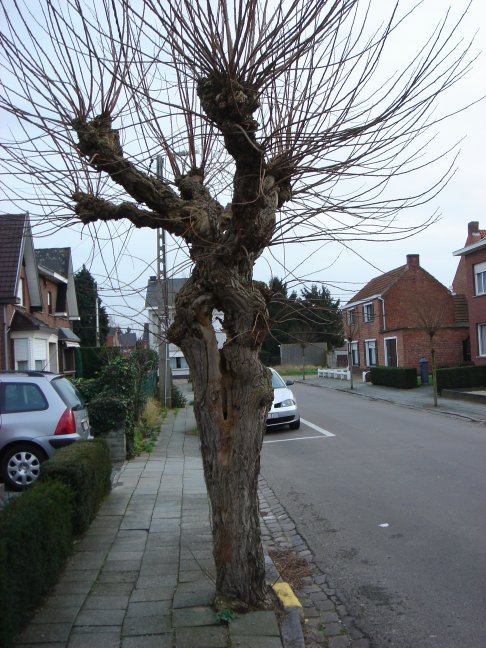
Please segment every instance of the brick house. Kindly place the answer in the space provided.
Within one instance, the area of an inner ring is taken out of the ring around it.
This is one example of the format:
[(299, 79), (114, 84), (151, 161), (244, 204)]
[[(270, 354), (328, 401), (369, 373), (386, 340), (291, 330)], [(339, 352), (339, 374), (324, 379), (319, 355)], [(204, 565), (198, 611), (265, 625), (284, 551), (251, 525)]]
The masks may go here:
[(70, 248), (53, 248), (35, 251), (28, 214), (0, 215), (0, 248), (2, 252), (0, 259), (0, 369), (49, 370), (56, 372), (71, 373), (75, 372), (75, 348), (79, 346), (79, 338), (72, 332), (71, 321), (78, 318), (78, 313)]
[(418, 367), (420, 359), (425, 357), (431, 364), (430, 336), (432, 332), (437, 366), (455, 365), (467, 359), (467, 349), (468, 329), (457, 300), (447, 288), (420, 266), (419, 254), (408, 254), (406, 264), (373, 279), (360, 290), (343, 308), (345, 337), (350, 341), (352, 364), (355, 370), (364, 370), (376, 365)]
[(468, 306), (470, 343), (471, 349), (471, 360), (478, 365), (486, 365), (486, 230), (479, 230), (479, 221), (468, 222), (468, 234), (464, 247), (454, 252), (454, 256), (459, 256), (460, 258), (453, 284), (453, 288), (456, 293), (465, 295)]

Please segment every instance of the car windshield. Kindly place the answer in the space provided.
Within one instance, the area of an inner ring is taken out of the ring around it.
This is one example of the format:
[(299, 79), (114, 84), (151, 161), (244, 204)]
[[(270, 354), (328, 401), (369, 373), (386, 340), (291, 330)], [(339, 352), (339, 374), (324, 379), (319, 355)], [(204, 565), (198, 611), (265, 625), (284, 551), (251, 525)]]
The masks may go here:
[(86, 406), (81, 395), (72, 383), (66, 378), (60, 377), (52, 379), (51, 384), (67, 406), (73, 408), (78, 408)]
[(286, 385), (284, 381), (280, 376), (279, 374), (273, 371), (272, 372), (272, 385), (273, 389), (281, 388), (285, 388), (287, 386)]

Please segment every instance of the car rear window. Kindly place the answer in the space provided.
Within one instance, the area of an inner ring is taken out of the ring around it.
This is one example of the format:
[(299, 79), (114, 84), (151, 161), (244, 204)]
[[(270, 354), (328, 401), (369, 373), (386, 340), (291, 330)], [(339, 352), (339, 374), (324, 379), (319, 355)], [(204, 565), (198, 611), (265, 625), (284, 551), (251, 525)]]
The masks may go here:
[(52, 379), (51, 384), (67, 406), (73, 408), (85, 407), (84, 400), (79, 392), (71, 382), (65, 378), (61, 377)]
[(40, 388), (36, 385), (31, 383), (4, 383), (2, 386), (2, 413), (9, 413), (33, 411), (38, 411), (48, 409), (48, 403)]

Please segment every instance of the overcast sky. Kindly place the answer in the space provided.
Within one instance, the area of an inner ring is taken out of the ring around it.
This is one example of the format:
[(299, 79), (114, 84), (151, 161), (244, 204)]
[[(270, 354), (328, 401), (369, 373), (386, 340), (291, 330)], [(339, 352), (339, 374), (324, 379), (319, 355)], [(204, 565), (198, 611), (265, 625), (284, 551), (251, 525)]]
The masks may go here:
[[(333, 295), (344, 303), (371, 278), (405, 263), (406, 253), (420, 254), (421, 265), (449, 288), (459, 260), (451, 253), (464, 245), (468, 221), (479, 221), (481, 227), (486, 228), (486, 179), (484, 158), (486, 149), (486, 105), (484, 101), (442, 125), (438, 145), (442, 151), (450, 142), (462, 140), (455, 175), (441, 194), (430, 203), (404, 215), (403, 219), (411, 223), (425, 221), (432, 213), (440, 214), (440, 220), (425, 231), (403, 241), (353, 244), (353, 249), (345, 248), (338, 243), (320, 245), (292, 245), (273, 249), (257, 264), (255, 278), (267, 282), (272, 275), (287, 279), (293, 288), (297, 283), (297, 278), (308, 283), (326, 283)], [(119, 325), (143, 328), (144, 290), (149, 276), (156, 274), (156, 233), (152, 231), (138, 231), (121, 224), (117, 227), (122, 236), (113, 244), (109, 241), (94, 244), (87, 232), (82, 236), (74, 230), (67, 230), (36, 239), (35, 247), (71, 246), (75, 270), (86, 264), (99, 283), (102, 300)], [(475, 0), (461, 31), (466, 42), (478, 30), (473, 50), (483, 52), (470, 73), (447, 97), (448, 106), (458, 106), (486, 94), (486, 3), (482, 0)], [(448, 4), (443, 0), (426, 0), (426, 7), (397, 39), (397, 54), (417, 49), (428, 27), (436, 23)], [(169, 241), (169, 266), (174, 267), (176, 276), (188, 276), (189, 269), (184, 255)], [(467, 0), (453, 0), (454, 11), (459, 12), (467, 6)], [(387, 0), (374, 0), (376, 7), (387, 5)], [(124, 287), (121, 293), (116, 289), (120, 282)]]

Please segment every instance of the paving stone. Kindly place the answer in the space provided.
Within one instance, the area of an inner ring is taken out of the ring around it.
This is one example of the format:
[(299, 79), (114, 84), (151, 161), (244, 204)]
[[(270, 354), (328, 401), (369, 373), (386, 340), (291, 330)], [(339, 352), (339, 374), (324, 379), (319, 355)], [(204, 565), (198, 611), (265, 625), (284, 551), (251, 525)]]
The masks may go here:
[(171, 630), (170, 616), (156, 616), (134, 617), (126, 618), (123, 625), (122, 632), (122, 637), (135, 636), (141, 636), (153, 634), (162, 635), (170, 632)]
[(200, 626), (193, 628), (178, 628), (176, 631), (176, 648), (224, 648), (228, 645), (227, 640), (228, 631), (226, 626)]
[(92, 629), (88, 632), (79, 633), (75, 630), (71, 636), (66, 648), (85, 648), (89, 645), (89, 648), (119, 648), (120, 644), (120, 631), (118, 630), (114, 631), (112, 630), (100, 633), (98, 629)]
[(246, 635), (261, 636), (279, 636), (279, 629), (276, 618), (274, 613), (270, 611), (259, 611), (252, 612), (242, 615), (230, 622), (229, 626), (231, 635), (235, 635), (242, 636)]
[(148, 588), (137, 588), (132, 591), (130, 598), (130, 602), (144, 602), (172, 600), (176, 587), (176, 583), (174, 582), (173, 586), (166, 585), (162, 585), (158, 587)]
[(215, 613), (212, 608), (200, 606), (200, 607), (173, 609), (173, 625), (175, 628), (188, 627), (213, 625), (217, 623)]
[(338, 615), (334, 612), (323, 612), (320, 616), (321, 619), (323, 623), (332, 623), (340, 621)]
[(83, 609), (87, 610), (92, 609), (104, 610), (125, 609), (127, 608), (129, 599), (129, 594), (121, 595), (117, 593), (116, 595), (90, 595), (86, 600)]
[(49, 606), (50, 606), (56, 609), (61, 609), (65, 607), (76, 607), (81, 608), (86, 598), (86, 593), (78, 593), (76, 594), (51, 595), (48, 600)]
[(324, 634), (328, 637), (330, 637), (341, 634), (343, 630), (341, 623), (337, 622), (333, 623), (327, 623), (323, 624), (324, 626), (323, 630)]
[[(166, 633), (162, 634), (158, 634), (139, 636), (122, 637), (121, 648), (172, 648), (173, 644), (173, 635), (170, 633)], [(190, 648), (198, 648), (197, 642)]]
[(125, 609), (85, 609), (80, 612), (75, 622), (75, 626), (121, 626), (125, 615)]
[(349, 648), (351, 644), (350, 642), (350, 638), (346, 636), (342, 635), (344, 636), (339, 636), (330, 638), (328, 641), (328, 648)]
[(202, 606), (210, 606), (214, 599), (214, 588), (209, 591), (203, 590), (192, 592), (182, 592), (176, 591), (173, 602), (174, 609), (183, 608)]
[(352, 644), (352, 648), (370, 648), (371, 645), (369, 640), (366, 638), (361, 638), (353, 640)]
[(97, 582), (100, 583), (134, 583), (137, 581), (139, 574), (138, 570), (119, 571), (111, 570), (102, 570), (98, 577)]
[(96, 582), (91, 589), (90, 596), (107, 596), (130, 595), (134, 587), (133, 583), (129, 582)]
[(20, 635), (16, 641), (17, 645), (22, 645), (26, 643), (39, 643), (62, 642), (67, 642), (72, 627), (72, 623), (52, 623), (48, 624), (30, 624)]
[(73, 623), (80, 609), (80, 606), (57, 608), (52, 605), (50, 601), (49, 601), (48, 605), (36, 613), (31, 622), (35, 624), (58, 623)]
[(159, 616), (168, 615), (171, 609), (170, 600), (164, 601), (131, 601), (128, 607), (126, 615), (127, 617), (134, 617)]
[(282, 648), (282, 643), (280, 637), (268, 636), (268, 637), (245, 635), (231, 635), (231, 644), (233, 648)]

